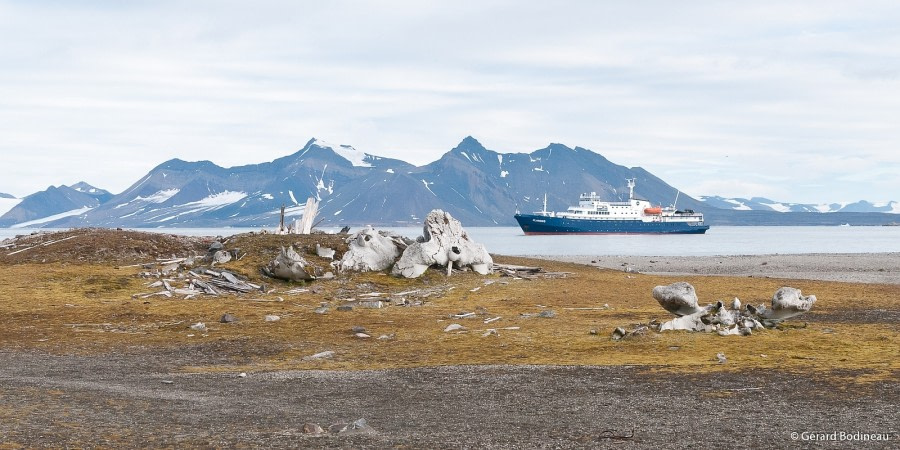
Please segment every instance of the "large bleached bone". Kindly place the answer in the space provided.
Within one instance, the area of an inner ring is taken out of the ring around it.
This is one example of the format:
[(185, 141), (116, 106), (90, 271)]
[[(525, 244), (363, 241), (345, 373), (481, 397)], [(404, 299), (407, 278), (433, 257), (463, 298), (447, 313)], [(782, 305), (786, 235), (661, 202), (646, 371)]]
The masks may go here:
[(280, 253), (264, 270), (266, 274), (273, 277), (290, 281), (308, 281), (316, 278), (306, 269), (307, 261), (296, 252), (292, 246), (286, 248), (282, 247)]
[(652, 291), (653, 296), (663, 308), (675, 315), (680, 317), (694, 314), (703, 311), (703, 308), (699, 307), (698, 300), (694, 287), (690, 284), (686, 282), (677, 282), (666, 286), (656, 286)]
[(412, 241), (397, 235), (384, 231), (377, 231), (371, 228), (366, 228), (348, 237), (347, 242), (350, 249), (342, 256), (340, 267), (344, 270), (367, 271), (381, 271), (391, 268), (396, 260)]
[(772, 299), (770, 308), (760, 305), (755, 312), (760, 318), (775, 321), (782, 321), (809, 311), (817, 299), (815, 295), (803, 296), (800, 289), (789, 287), (782, 287), (775, 292)]
[(659, 331), (679, 330), (716, 332), (721, 335), (750, 335), (756, 330), (774, 327), (783, 320), (809, 311), (816, 300), (815, 295), (803, 296), (800, 290), (790, 287), (783, 287), (777, 290), (772, 298), (771, 307), (747, 305), (742, 311), (740, 299), (736, 298), (732, 300), (730, 307), (726, 307), (723, 301), (704, 307), (698, 306), (696, 294), (692, 286), (684, 281), (665, 286), (658, 286), (653, 289), (653, 296), (664, 309), (679, 317), (660, 325)]
[(433, 210), (427, 215), (423, 229), (423, 235), (414, 243), (408, 246), (394, 266), (393, 273), (409, 278), (420, 277), (431, 265), (446, 266), (448, 275), (453, 267), (460, 268), (468, 266), (474, 271), (480, 274), (485, 275), (491, 272), (493, 261), (484, 246), (471, 240), (459, 222), (448, 213), (441, 210)]

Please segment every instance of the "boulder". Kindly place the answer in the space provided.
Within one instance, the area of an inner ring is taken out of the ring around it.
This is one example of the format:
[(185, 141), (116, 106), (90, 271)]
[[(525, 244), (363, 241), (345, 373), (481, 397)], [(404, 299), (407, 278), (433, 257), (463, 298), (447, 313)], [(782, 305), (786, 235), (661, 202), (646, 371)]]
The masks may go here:
[(656, 286), (652, 291), (652, 295), (659, 303), (663, 308), (675, 315), (681, 317), (695, 314), (704, 310), (698, 304), (698, 299), (694, 287), (690, 284), (686, 282), (677, 282), (666, 286)]
[(380, 271), (390, 269), (396, 260), (407, 247), (409, 241), (401, 236), (385, 231), (377, 231), (371, 228), (366, 228), (349, 236), (346, 241), (349, 247), (348, 251), (343, 256), (340, 263), (341, 270), (368, 271)]
[(269, 276), (289, 281), (307, 281), (315, 279), (310, 270), (306, 269), (307, 264), (306, 260), (297, 253), (292, 246), (286, 248), (282, 247), (279, 255), (264, 268), (264, 272)]
[(459, 269), (467, 267), (480, 274), (485, 275), (491, 272), (493, 263), (492, 259), (483, 245), (471, 240), (458, 220), (454, 219), (450, 214), (441, 210), (433, 210), (427, 215), (423, 229), (423, 235), (414, 243), (407, 247), (393, 268), (393, 274), (409, 278), (415, 278), (420, 276), (430, 267), (434, 265), (447, 267), (448, 274), (454, 266)]

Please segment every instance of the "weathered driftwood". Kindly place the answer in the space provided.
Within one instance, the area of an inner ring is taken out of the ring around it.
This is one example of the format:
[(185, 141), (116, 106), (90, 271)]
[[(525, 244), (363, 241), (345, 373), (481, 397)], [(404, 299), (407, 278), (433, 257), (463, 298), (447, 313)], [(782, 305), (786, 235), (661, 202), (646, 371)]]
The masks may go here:
[(316, 278), (306, 269), (307, 264), (306, 260), (297, 253), (292, 246), (286, 248), (282, 247), (281, 251), (278, 256), (263, 269), (266, 275), (277, 278), (289, 281), (308, 281)]
[(422, 236), (414, 243), (408, 246), (394, 266), (393, 274), (410, 278), (415, 278), (422, 275), (431, 265), (446, 266), (449, 274), (454, 266), (459, 269), (467, 267), (480, 274), (485, 275), (491, 272), (493, 263), (492, 259), (483, 245), (471, 240), (458, 220), (454, 219), (450, 214), (441, 210), (433, 210), (426, 217)]
[(398, 235), (384, 231), (377, 231), (368, 227), (349, 236), (346, 241), (350, 249), (342, 257), (340, 265), (342, 270), (366, 271), (381, 271), (391, 268), (396, 260), (407, 247), (410, 241)]

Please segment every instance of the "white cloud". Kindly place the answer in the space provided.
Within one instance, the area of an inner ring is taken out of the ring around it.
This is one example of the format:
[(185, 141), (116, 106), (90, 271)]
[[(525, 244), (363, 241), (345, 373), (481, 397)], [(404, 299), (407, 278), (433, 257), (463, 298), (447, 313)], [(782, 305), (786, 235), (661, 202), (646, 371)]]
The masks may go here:
[(296, 150), (312, 137), (350, 144), (371, 153), (423, 164), (434, 160), (470, 133), (490, 148), (504, 152), (532, 151), (554, 141), (594, 149), (616, 163), (643, 167), (692, 194), (735, 195), (739, 191), (790, 202), (820, 202), (851, 198), (886, 200), (898, 197), (900, 182), (884, 174), (900, 171), (900, 130), (893, 123), (900, 110), (900, 6), (892, 2), (754, 2), (750, 3), (569, 1), (560, 4), (501, 1), (469, 2), (254, 2), (253, 6), (228, 2), (56, 3), (0, 1), (0, 33), (16, 38), (0, 41), (0, 158), (15, 171), (5, 171), (0, 190), (20, 197), (54, 184), (84, 181), (118, 193), (166, 159), (210, 160), (225, 166), (268, 161)]

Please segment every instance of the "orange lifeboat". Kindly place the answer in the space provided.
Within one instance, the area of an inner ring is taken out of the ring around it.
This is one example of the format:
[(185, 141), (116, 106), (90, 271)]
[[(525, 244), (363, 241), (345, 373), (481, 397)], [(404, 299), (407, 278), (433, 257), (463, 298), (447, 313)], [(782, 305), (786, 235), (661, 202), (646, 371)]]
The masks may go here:
[(643, 212), (647, 215), (659, 215), (663, 212), (662, 211), (661, 207), (651, 207), (649, 208), (645, 208)]

